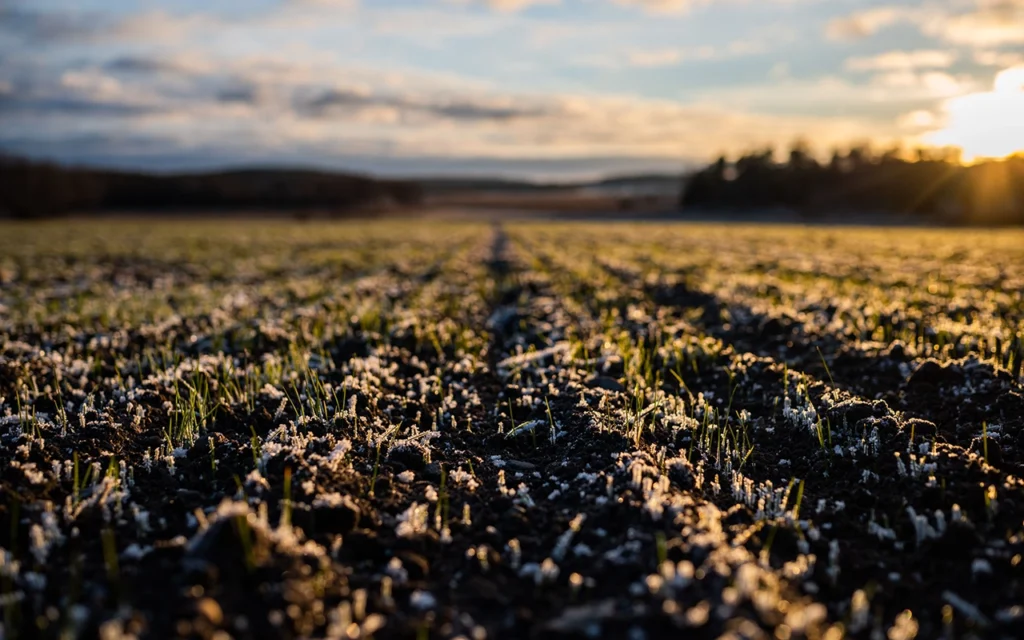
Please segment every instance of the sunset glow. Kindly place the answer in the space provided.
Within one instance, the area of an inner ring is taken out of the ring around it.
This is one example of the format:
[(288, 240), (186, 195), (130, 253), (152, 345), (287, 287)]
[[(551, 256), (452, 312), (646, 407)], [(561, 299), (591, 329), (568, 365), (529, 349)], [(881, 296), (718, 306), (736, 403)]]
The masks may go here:
[(353, 170), (386, 175), (479, 173), (550, 179), (604, 176), (619, 173), (671, 172), (770, 146), (781, 150), (804, 138), (822, 158), (853, 143), (960, 146), (966, 158), (1001, 156), (1023, 149), (1021, 70), (1024, 60), (1024, 0), (825, 2), (779, 0), (224, 0), (217, 2), (155, 0), (0, 0), (0, 151), (72, 163), (167, 171), (272, 163)]
[(963, 149), (963, 159), (968, 162), (986, 158), (1000, 158), (1024, 151), (1024, 65), (1005, 70), (997, 75), (992, 91), (971, 94), (949, 100), (945, 108), (948, 119), (947, 125), (930, 137), (930, 142), (941, 146), (952, 145)]

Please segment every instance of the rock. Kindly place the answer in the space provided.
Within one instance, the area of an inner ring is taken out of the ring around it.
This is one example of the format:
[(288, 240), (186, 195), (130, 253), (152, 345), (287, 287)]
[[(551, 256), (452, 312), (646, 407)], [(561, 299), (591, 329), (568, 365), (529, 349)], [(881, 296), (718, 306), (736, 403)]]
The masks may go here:
[(494, 581), (488, 579), (483, 576), (473, 575), (466, 580), (466, 589), (468, 593), (472, 594), (473, 599), (495, 604), (502, 607), (508, 606), (511, 601), (506, 592)]
[(421, 474), (422, 478), (438, 484), (441, 478), (441, 465), (437, 462), (433, 462), (424, 466)]
[(907, 379), (908, 386), (920, 386), (925, 385), (930, 386), (953, 385), (962, 384), (966, 378), (961, 367), (954, 363), (944, 365), (933, 359), (929, 359), (919, 364)]
[(854, 399), (850, 399), (840, 403), (830, 408), (827, 413), (828, 418), (838, 421), (843, 420), (848, 426), (853, 426), (865, 419), (875, 417), (876, 410), (874, 405), (870, 403)]
[(883, 351), (883, 355), (898, 360), (906, 360), (906, 345), (901, 341), (897, 340), (892, 343)]
[[(187, 545), (184, 561), (197, 571), (208, 571), (215, 566), (218, 575), (243, 575), (250, 570), (249, 561), (254, 562), (256, 566), (262, 566), (270, 556), (271, 542), (261, 528), (253, 526), (247, 527), (243, 533), (246, 537), (244, 543), (238, 523), (239, 518), (244, 520), (245, 516), (240, 515), (236, 517), (221, 517), (210, 524), (208, 528), (195, 536)], [(249, 549), (248, 555), (242, 550)]]
[(602, 634), (602, 621), (616, 617), (616, 604), (614, 599), (607, 599), (596, 603), (565, 608), (560, 615), (545, 624), (544, 630), (560, 635), (569, 634), (583, 635), (589, 637), (595, 637)]
[(532, 471), (537, 469), (536, 465), (528, 462), (511, 459), (505, 459), (505, 466), (511, 469), (519, 471)]
[(361, 561), (372, 561), (383, 564), (387, 559), (386, 550), (380, 542), (376, 532), (370, 529), (355, 529), (344, 537), (341, 549), (343, 554), (347, 557), (357, 558)]
[(360, 507), (347, 496), (343, 496), (340, 501), (329, 504), (323, 502), (313, 505), (313, 521), (318, 532), (347, 533), (358, 527), (361, 515)]
[(790, 334), (790, 328), (781, 319), (769, 317), (764, 319), (758, 326), (758, 334), (765, 337), (781, 337)]
[(386, 497), (391, 494), (392, 486), (392, 480), (388, 477), (378, 477), (373, 486), (374, 495), (381, 497)]
[(625, 392), (625, 387), (619, 381), (614, 378), (607, 376), (592, 376), (586, 380), (585, 385), (593, 389), (597, 388), (614, 392)]
[(421, 445), (409, 443), (393, 446), (388, 450), (386, 458), (389, 462), (396, 462), (402, 464), (405, 468), (417, 471), (422, 471), (427, 466), (424, 460), (426, 451)]
[(500, 530), (512, 536), (517, 536), (531, 530), (530, 519), (523, 507), (515, 505), (506, 510), (501, 518)]
[(685, 458), (675, 458), (666, 462), (667, 470), (667, 475), (672, 484), (678, 488), (684, 490), (692, 488), (694, 483), (691, 465)]
[(182, 488), (178, 488), (176, 492), (179, 500), (189, 504), (198, 503), (202, 503), (204, 495), (199, 492), (194, 490)]
[(314, 530), (315, 525), (315, 516), (314, 518), (312, 507), (307, 504), (292, 501), (291, 524), (295, 527), (305, 532)]
[(909, 434), (911, 432), (917, 437), (922, 437), (929, 438), (933, 436), (937, 433), (937, 426), (932, 422), (918, 418), (911, 418), (902, 422), (901, 429)]

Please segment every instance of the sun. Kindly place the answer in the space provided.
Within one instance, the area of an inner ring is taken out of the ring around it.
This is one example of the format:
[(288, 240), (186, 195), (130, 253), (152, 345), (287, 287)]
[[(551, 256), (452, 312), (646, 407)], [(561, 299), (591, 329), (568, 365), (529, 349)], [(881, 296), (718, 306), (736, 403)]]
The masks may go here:
[(938, 146), (954, 146), (963, 149), (963, 161), (970, 162), (988, 158), (1002, 158), (1024, 151), (1024, 65), (1004, 70), (997, 75), (992, 91), (970, 94), (949, 100), (945, 105), (947, 125), (929, 136), (929, 142)]

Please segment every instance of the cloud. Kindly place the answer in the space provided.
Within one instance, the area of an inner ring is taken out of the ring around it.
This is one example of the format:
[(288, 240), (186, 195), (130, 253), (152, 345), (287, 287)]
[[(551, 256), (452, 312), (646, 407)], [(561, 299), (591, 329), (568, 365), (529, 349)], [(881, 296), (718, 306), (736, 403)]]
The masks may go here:
[(292, 4), (301, 7), (305, 7), (322, 8), (350, 10), (360, 5), (359, 0), (287, 0)]
[(908, 130), (915, 133), (919, 133), (925, 130), (931, 129), (935, 127), (938, 120), (934, 113), (928, 110), (921, 109), (912, 111), (901, 115), (897, 120), (897, 126), (901, 129)]
[(1024, 0), (979, 0), (975, 10), (965, 13), (941, 16), (924, 22), (923, 31), (927, 34), (941, 38), (951, 43), (974, 46), (993, 46), (1017, 44), (1024, 44)]
[(289, 0), (283, 4), (239, 16), (228, 16), (210, 12), (173, 12), (158, 8), (124, 15), (95, 11), (66, 11), (61, 13), (22, 8), (16, 3), (0, 7), (0, 32), (28, 43), (48, 42), (53, 44), (84, 42), (95, 43), (110, 42), (181, 43), (187, 39), (213, 33), (221, 38), (226, 30), (258, 27), (285, 28), (322, 27), (326, 20), (336, 17), (339, 13), (348, 14), (358, 8), (358, 0)]
[(202, 30), (210, 30), (231, 27), (234, 23), (206, 13), (177, 14), (159, 10), (152, 10), (116, 18), (102, 12), (44, 12), (12, 6), (0, 7), (0, 31), (29, 43), (95, 42), (104, 41), (167, 41), (178, 42), (186, 36)]
[(102, 16), (98, 14), (75, 12), (42, 12), (20, 7), (12, 3), (6, 6), (0, 5), (0, 32), (26, 42), (70, 40), (86, 38), (101, 31), (105, 26)]
[(121, 118), (138, 116), (157, 112), (161, 108), (158, 101), (154, 101), (151, 95), (124, 85), (115, 78), (99, 72), (86, 70), (65, 72), (47, 82), (7, 82), (9, 89), (0, 99), (0, 109), (3, 113), (47, 117), (55, 116), (78, 117), (87, 116)]
[(650, 11), (660, 13), (681, 13), (686, 12), (697, 6), (711, 4), (711, 0), (614, 0), (619, 5), (638, 7)]
[(955, 44), (973, 46), (996, 46), (1024, 43), (1024, 0), (974, 0), (972, 8), (958, 11), (957, 6), (927, 5), (916, 8), (897, 6), (882, 6), (834, 19), (827, 24), (825, 31), (827, 37), (832, 40), (859, 40), (873, 35), (884, 29), (900, 23), (909, 23), (917, 26), (923, 34)]
[(238, 85), (234, 86), (228, 86), (215, 93), (217, 101), (225, 103), (257, 104), (261, 99), (261, 93), (258, 88), (250, 85)]
[(1024, 53), (1016, 52), (1006, 52), (987, 50), (974, 52), (973, 58), (974, 62), (980, 65), (994, 67), (1006, 68), (1015, 66), (1024, 62)]
[(977, 92), (953, 98), (944, 103), (941, 110), (943, 126), (927, 135), (926, 139), (934, 145), (955, 145), (963, 150), (965, 159), (970, 160), (983, 157), (1000, 157), (1024, 150), (1024, 120), (1020, 117), (1024, 110), (1024, 65), (1002, 70), (995, 78), (991, 90)]
[(160, 10), (152, 10), (131, 15), (115, 23), (101, 35), (107, 38), (117, 40), (134, 40), (179, 42), (187, 36), (203, 31), (213, 31), (232, 26), (232, 22), (210, 14), (200, 13), (178, 14)]
[(464, 97), (451, 99), (441, 96), (410, 96), (379, 94), (351, 89), (329, 89), (312, 96), (299, 98), (295, 104), (300, 113), (320, 118), (345, 116), (357, 111), (386, 109), (407, 119), (423, 116), (452, 121), (506, 121), (525, 118), (536, 118), (551, 114), (549, 109), (522, 101), (506, 98)]
[(893, 89), (899, 89), (933, 98), (946, 98), (961, 95), (976, 88), (976, 83), (968, 78), (958, 78), (948, 73), (937, 71), (916, 72), (911, 70), (897, 70), (874, 76), (871, 81), (871, 85)]
[(844, 66), (847, 70), (859, 72), (868, 71), (893, 71), (910, 70), (926, 68), (948, 68), (957, 60), (957, 53), (946, 50), (923, 50), (909, 51), (895, 50), (869, 57), (855, 57), (847, 59)]
[(685, 52), (679, 49), (661, 49), (657, 50), (636, 51), (628, 53), (628, 61), (630, 66), (639, 67), (655, 67), (670, 66), (678, 63), (684, 59)]
[(120, 56), (108, 61), (104, 65), (104, 69), (115, 74), (197, 74), (213, 71), (209, 63), (203, 56), (192, 54), (175, 54), (162, 57), (131, 55)]
[[(794, 60), (767, 57), (728, 69), (725, 80), (708, 80), (710, 69), (682, 68), (684, 63), (752, 56), (794, 39), (807, 26), (788, 21), (730, 29), (737, 41), (698, 46), (716, 33), (703, 34), (705, 15), (686, 25), (651, 14), (712, 7), (712, 0), (565, 0), (565, 10), (601, 4), (594, 14), (566, 20), (563, 12), (504, 14), (545, 3), (534, 0), (458, 0), (493, 10), (454, 10), (440, 1), (392, 6), (331, 0), (286, 0), (241, 14), (187, 13), (169, 2), (140, 13), (67, 13), (58, 15), (2, 10), (42, 46), (27, 48), (31, 56), (0, 60), (0, 137), (60, 141), (88, 132), (98, 139), (172, 140), (167, 149), (229, 146), (237, 156), (272, 158), (308, 152), (313, 163), (342, 149), (392, 157), (525, 158), (697, 158), (805, 136), (826, 145), (860, 137), (897, 135), (900, 114), (934, 109), (942, 99), (975, 89), (968, 79), (948, 72), (955, 56), (939, 48), (849, 58), (845, 68), (865, 76), (800, 79), (807, 67)], [(901, 22), (939, 30), (942, 13), (885, 7), (859, 14), (844, 34), (869, 34)], [(686, 101), (610, 94), (614, 90), (693, 96), (702, 85), (681, 88), (684, 79), (714, 87)], [(681, 66), (642, 74), (602, 74), (579, 69), (576, 60), (616, 70)], [(772, 68), (771, 76), (751, 86), (745, 79)], [(459, 68), (465, 75), (411, 69)], [(738, 6), (751, 0), (722, 0), (718, 5)], [(1008, 55), (995, 45), (984, 48), (993, 55)], [(378, 60), (377, 66), (356, 64), (355, 59)], [(0, 24), (7, 45), (10, 27)]]
[[(724, 150), (732, 152), (806, 135), (829, 145), (873, 133), (873, 122), (853, 117), (770, 114), (714, 103), (682, 104), (676, 101), (620, 96), (565, 93), (531, 94), (417, 73), (386, 73), (334, 63), (303, 63), (282, 55), (266, 54), (262, 57), (194, 59), (188, 68), (172, 61), (114, 58), (100, 66), (35, 74), (33, 84), (15, 87), (3, 100), (2, 108), (10, 117), (0, 118), (0, 139), (34, 134), (40, 140), (71, 139), (85, 133), (103, 136), (168, 137), (175, 141), (168, 149), (221, 144), (253, 157), (276, 158), (307, 151), (309, 164), (331, 156), (330, 149), (362, 149), (395, 157), (502, 158), (510, 159), (575, 158), (662, 158), (666, 163), (705, 157)], [(140, 69), (157, 69), (158, 74), (139, 73)], [(74, 153), (69, 143), (63, 152)]]
[(871, 36), (884, 29), (911, 18), (913, 16), (913, 12), (903, 7), (891, 6), (883, 6), (855, 13), (844, 17), (833, 19), (826, 25), (825, 34), (830, 40), (857, 40)]
[(759, 37), (737, 40), (721, 46), (704, 45), (686, 48), (672, 47), (618, 51), (605, 51), (595, 54), (580, 55), (570, 59), (572, 66), (610, 70), (619, 70), (631, 68), (656, 68), (676, 66), (685, 63), (728, 60), (741, 58), (762, 53), (770, 49), (772, 44), (783, 40), (786, 36), (774, 36), (770, 37)]
[[(309, 167), (313, 158), (320, 167), (381, 175), (402, 176), (519, 176), (545, 181), (594, 179), (612, 174), (679, 173), (691, 163), (685, 158), (657, 156), (590, 156), (506, 157), (487, 155), (457, 157), (425, 153), (410, 155), (398, 155), (384, 140), (367, 140), (342, 146), (314, 141), (274, 150), (274, 165), (279, 166)], [(0, 147), (14, 153), (60, 159), (77, 164), (137, 170), (178, 171), (214, 170), (242, 166), (265, 166), (267, 162), (264, 150), (260, 147), (216, 140), (184, 143), (178, 138), (159, 135), (134, 135), (116, 131), (69, 136), (65, 138), (45, 139), (0, 133)]]
[[(616, 4), (629, 7), (636, 7), (656, 13), (683, 13), (696, 6), (710, 4), (712, 0), (610, 0)], [(509, 12), (518, 11), (532, 6), (561, 4), (561, 0), (444, 0), (450, 4), (471, 5), (485, 5), (498, 11)]]
[(836, 76), (827, 76), (809, 79), (797, 78), (782, 78), (763, 83), (713, 89), (699, 94), (699, 99), (708, 103), (725, 104), (752, 112), (802, 114), (873, 114), (877, 135), (886, 135), (887, 121), (913, 105), (931, 105), (949, 95), (977, 90), (979, 84), (969, 77), (952, 75), (942, 72), (896, 71), (876, 74), (862, 81)]
[(532, 6), (543, 5), (551, 5), (560, 4), (561, 0), (446, 0), (449, 4), (466, 5), (485, 5), (500, 12), (515, 12)]

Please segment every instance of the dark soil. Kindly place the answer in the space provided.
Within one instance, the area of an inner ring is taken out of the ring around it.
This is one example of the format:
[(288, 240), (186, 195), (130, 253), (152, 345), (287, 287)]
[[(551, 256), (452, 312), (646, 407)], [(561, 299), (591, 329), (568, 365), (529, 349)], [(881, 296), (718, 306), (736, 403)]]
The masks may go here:
[[(287, 235), (278, 244), (225, 234), (198, 246), (188, 233), (163, 242), (142, 231), (124, 232), (151, 252), (36, 254), (47, 268), (32, 267), (27, 248), (0, 299), (11, 315), (0, 322), (0, 637), (378, 637), (839, 638), (1021, 637), (1024, 626), (1024, 390), (1005, 349), (943, 347), (903, 341), (903, 330), (807, 321), (839, 309), (770, 305), (711, 285), (696, 267), (661, 262), (641, 237), (611, 237), (604, 252), (580, 227), (405, 229), (341, 225)], [(768, 282), (760, 290), (778, 298), (785, 282)], [(1016, 306), (1001, 311), (1007, 327), (1019, 320)], [(78, 299), (62, 292), (65, 283), (78, 283)], [(686, 247), (684, 230), (665, 236)]]

